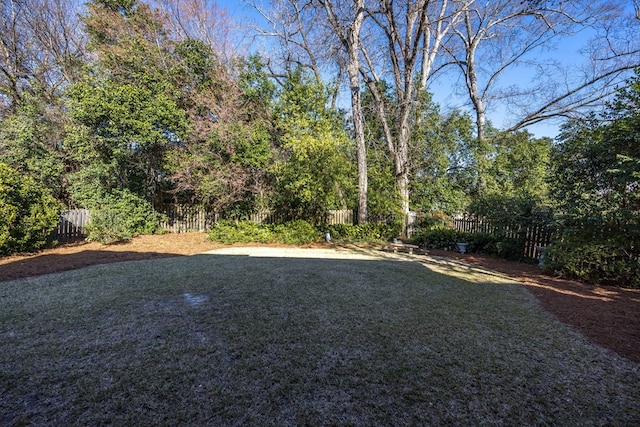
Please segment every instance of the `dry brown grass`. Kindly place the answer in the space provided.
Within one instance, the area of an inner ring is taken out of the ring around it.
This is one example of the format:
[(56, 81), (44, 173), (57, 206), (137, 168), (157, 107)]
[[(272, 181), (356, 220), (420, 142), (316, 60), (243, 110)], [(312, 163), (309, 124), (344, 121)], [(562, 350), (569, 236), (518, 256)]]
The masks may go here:
[(264, 247), (259, 252), (237, 249), (195, 256), (113, 264), (1, 283), (0, 296), (0, 425), (194, 424), (227, 425), (440, 425), (444, 424), (581, 425), (634, 425), (640, 423), (640, 367), (592, 344), (546, 314), (524, 287), (499, 275), (455, 263), (436, 261), (426, 257), (286, 249), (276, 257)]

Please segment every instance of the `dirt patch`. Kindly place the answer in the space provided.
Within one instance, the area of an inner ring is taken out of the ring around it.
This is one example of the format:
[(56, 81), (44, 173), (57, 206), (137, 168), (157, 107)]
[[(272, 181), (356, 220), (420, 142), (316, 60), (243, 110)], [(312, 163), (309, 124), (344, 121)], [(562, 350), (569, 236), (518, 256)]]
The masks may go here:
[[(572, 326), (597, 344), (610, 349), (635, 362), (640, 363), (640, 290), (629, 290), (617, 288), (590, 286), (574, 281), (566, 280), (545, 275), (538, 266), (508, 261), (484, 255), (439, 251), (432, 250), (429, 255), (451, 258), (499, 271), (525, 284), (547, 310), (560, 320)], [(37, 254), (19, 255), (0, 258), (0, 281), (81, 268), (89, 265), (196, 254), (221, 247), (206, 240), (206, 235), (199, 233), (186, 233), (155, 236), (140, 236), (127, 243), (107, 246), (96, 243), (79, 242), (45, 250)]]

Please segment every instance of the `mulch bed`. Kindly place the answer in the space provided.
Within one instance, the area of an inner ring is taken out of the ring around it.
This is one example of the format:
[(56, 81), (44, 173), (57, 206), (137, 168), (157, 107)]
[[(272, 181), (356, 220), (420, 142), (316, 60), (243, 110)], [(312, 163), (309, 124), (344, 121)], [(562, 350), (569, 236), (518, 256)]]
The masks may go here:
[[(574, 281), (553, 277), (544, 273), (538, 266), (504, 260), (486, 255), (430, 250), (429, 255), (445, 257), (499, 271), (526, 285), (530, 291), (541, 303), (543, 307), (561, 321), (572, 326), (593, 342), (640, 364), (640, 290), (593, 286)], [(207, 241), (205, 234), (187, 233), (155, 236), (140, 236), (125, 244), (104, 246), (97, 243), (77, 242), (42, 251), (36, 254), (18, 255), (0, 258), (0, 282), (20, 278), (81, 268), (89, 265), (187, 255), (207, 251), (220, 246)]]

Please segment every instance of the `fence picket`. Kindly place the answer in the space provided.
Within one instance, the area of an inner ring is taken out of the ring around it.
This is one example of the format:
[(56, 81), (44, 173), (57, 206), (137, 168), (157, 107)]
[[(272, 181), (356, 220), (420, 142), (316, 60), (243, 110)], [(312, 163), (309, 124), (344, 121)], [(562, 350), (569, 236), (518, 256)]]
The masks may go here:
[[(508, 238), (514, 239), (521, 235), (525, 235), (525, 243), (522, 255), (529, 258), (537, 258), (541, 255), (537, 247), (547, 246), (551, 241), (551, 233), (546, 230), (543, 224), (534, 224), (523, 229), (525, 230), (508, 227), (504, 229), (504, 235)], [(495, 235), (498, 230), (498, 227), (480, 218), (476, 218), (463, 217), (453, 219), (454, 229), (469, 233), (485, 233)]]
[[(160, 224), (161, 229), (173, 233), (196, 232), (208, 232), (220, 218), (212, 212), (207, 212), (205, 208), (200, 206), (178, 205), (166, 205), (159, 213), (166, 217)], [(90, 211), (85, 209), (76, 209), (62, 212), (58, 226), (51, 236), (51, 240), (56, 240), (61, 242), (74, 240), (86, 237), (85, 226), (90, 222)], [(327, 224), (353, 224), (353, 210), (331, 210), (327, 212)], [(249, 216), (248, 220), (260, 223), (276, 223), (282, 220), (275, 213), (267, 211), (262, 211)]]

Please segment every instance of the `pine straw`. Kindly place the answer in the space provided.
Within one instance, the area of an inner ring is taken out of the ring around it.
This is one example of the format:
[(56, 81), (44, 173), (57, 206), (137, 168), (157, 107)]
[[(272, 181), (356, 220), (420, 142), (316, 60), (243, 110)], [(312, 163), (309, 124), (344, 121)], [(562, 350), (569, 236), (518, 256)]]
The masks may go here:
[(179, 424), (206, 425), (440, 425), (444, 424), (535, 425), (636, 425), (640, 423), (640, 366), (596, 346), (546, 314), (524, 287), (496, 274), (465, 265), (418, 256), (397, 256), (370, 252), (235, 248), (208, 254), (106, 265), (0, 283), (0, 425), (120, 425)]

